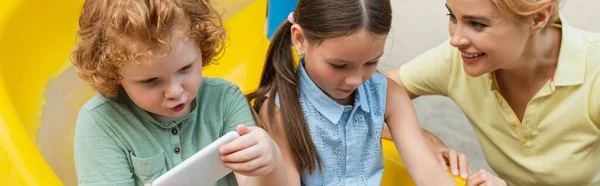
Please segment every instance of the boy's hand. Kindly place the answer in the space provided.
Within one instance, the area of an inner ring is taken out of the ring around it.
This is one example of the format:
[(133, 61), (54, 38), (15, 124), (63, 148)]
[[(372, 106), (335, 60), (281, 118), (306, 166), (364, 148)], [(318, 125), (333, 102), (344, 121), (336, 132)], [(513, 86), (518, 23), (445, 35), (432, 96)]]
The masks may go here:
[(466, 181), (466, 186), (505, 186), (507, 185), (505, 181), (494, 175), (482, 169), (469, 175)]
[(224, 166), (231, 169), (235, 172), (247, 176), (263, 176), (272, 172), (276, 166), (277, 160), (282, 158), (278, 147), (268, 133), (261, 128), (257, 127), (248, 127), (244, 125), (237, 125), (236, 130), (241, 136), (235, 140), (224, 145), (219, 148), (219, 152), (221, 155), (221, 159), (224, 163)]

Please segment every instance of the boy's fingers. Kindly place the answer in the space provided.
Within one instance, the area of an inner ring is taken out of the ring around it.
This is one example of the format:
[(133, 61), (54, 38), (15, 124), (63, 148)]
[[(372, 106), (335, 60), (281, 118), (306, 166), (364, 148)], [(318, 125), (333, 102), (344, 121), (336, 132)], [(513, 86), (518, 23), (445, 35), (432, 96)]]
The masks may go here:
[(237, 173), (248, 176), (261, 176), (265, 175), (269, 173), (269, 168), (266, 166), (264, 166), (257, 169), (250, 171), (234, 171)]
[(223, 145), (219, 148), (219, 152), (222, 156), (225, 155), (238, 151), (248, 148), (257, 144), (259, 142), (250, 136), (246, 135), (247, 136), (242, 136), (228, 143)]
[(264, 161), (263, 163), (264, 160), (260, 158), (257, 158), (246, 162), (238, 163), (233, 163), (225, 162), (223, 163), (225, 167), (229, 168), (236, 172), (251, 172), (256, 170), (267, 165)]
[(251, 147), (235, 152), (226, 155), (222, 155), (220, 159), (224, 162), (231, 163), (240, 163), (250, 161), (259, 157), (260, 157), (261, 153), (259, 148), (255, 146), (251, 146)]
[(238, 124), (236, 127), (236, 130), (240, 136), (242, 136), (250, 132), (250, 131), (247, 126), (242, 124)]

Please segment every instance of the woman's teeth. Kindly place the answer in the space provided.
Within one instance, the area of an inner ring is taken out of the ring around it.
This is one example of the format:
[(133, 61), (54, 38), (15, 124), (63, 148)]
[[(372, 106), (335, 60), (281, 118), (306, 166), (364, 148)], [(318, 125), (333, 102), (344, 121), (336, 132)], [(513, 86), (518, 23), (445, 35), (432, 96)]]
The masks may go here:
[(474, 58), (484, 55), (484, 53), (471, 54), (467, 54), (463, 53), (462, 55), (467, 58)]

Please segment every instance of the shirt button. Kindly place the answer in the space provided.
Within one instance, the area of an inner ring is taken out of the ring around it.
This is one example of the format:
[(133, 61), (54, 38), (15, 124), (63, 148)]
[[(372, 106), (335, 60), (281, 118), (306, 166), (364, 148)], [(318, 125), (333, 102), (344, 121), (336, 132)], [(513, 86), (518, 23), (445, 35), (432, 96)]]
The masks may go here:
[(517, 126), (517, 121), (513, 120), (511, 122), (512, 127), (513, 126)]
[(525, 137), (522, 137), (521, 140), (522, 143), (527, 143), (528, 141), (529, 140)]
[(173, 135), (177, 135), (178, 133), (178, 132), (177, 128), (173, 128), (171, 131), (171, 132)]
[(502, 104), (503, 102), (501, 98), (499, 98), (497, 99), (498, 103), (498, 104)]
[(181, 149), (179, 147), (175, 147), (173, 150), (173, 151), (175, 154), (179, 154)]

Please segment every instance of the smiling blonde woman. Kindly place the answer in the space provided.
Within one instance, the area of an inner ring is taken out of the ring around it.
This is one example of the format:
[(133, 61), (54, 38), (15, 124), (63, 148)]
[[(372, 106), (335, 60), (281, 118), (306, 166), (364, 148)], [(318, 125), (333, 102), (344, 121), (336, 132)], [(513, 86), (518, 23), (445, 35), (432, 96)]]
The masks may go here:
[[(399, 68), (385, 73), (404, 88), (413, 99), (422, 95), (442, 95), (452, 98), (466, 115), (480, 141), (488, 162), (500, 178), (482, 170), (469, 173), (465, 157), (448, 153), (440, 155), (448, 158), (453, 170), (460, 169), (462, 176), (467, 177), (467, 185), (591, 185), (600, 184), (600, 65), (600, 34), (583, 31), (570, 26), (558, 13), (559, 0), (447, 0), (450, 39)], [(429, 133), (429, 137), (433, 148), (440, 152), (450, 152), (446, 146)]]

